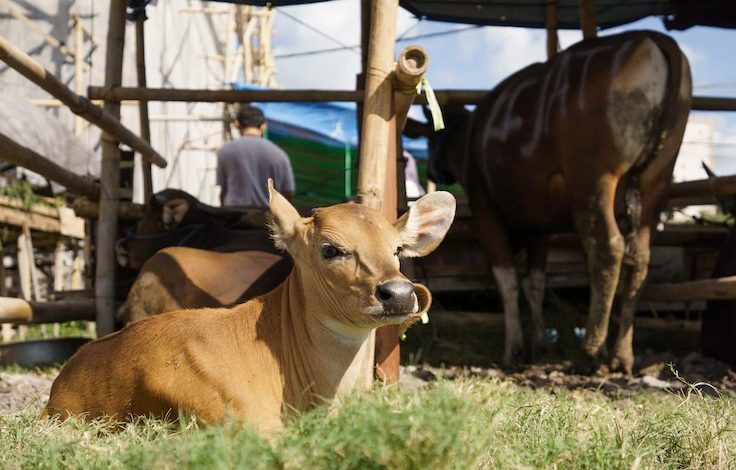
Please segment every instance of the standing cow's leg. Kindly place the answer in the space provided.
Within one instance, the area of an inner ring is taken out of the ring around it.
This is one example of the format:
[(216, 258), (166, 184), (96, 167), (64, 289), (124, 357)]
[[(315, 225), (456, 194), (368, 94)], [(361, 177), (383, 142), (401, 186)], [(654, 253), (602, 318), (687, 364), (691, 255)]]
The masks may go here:
[(596, 362), (606, 354), (605, 346), (611, 309), (619, 278), (622, 258), (624, 253), (625, 243), (616, 223), (613, 204), (618, 178), (609, 175), (595, 182), (593, 188), (586, 192), (583, 187), (573, 202), (573, 214), (577, 230), (587, 257), (591, 289), (591, 294), (584, 346), (584, 350), (588, 358)]
[(471, 207), (477, 223), (480, 243), (488, 257), (493, 275), (503, 304), (504, 313), (505, 341), (503, 363), (505, 367), (511, 368), (517, 366), (523, 354), (524, 347), (522, 331), (519, 313), (518, 296), (519, 289), (516, 270), (507, 232), (501, 225), (495, 208), (482, 195), (474, 194), (469, 189), (468, 194)]
[(612, 357), (611, 365), (613, 369), (621, 369), (630, 375), (634, 365), (633, 342), (633, 325), (637, 301), (648, 272), (651, 232), (655, 229), (661, 209), (664, 205), (677, 152), (679, 145), (674, 145), (668, 139), (660, 150), (659, 159), (651, 163), (648, 168), (632, 181), (631, 187), (627, 189), (626, 198), (627, 211), (629, 222), (632, 227), (632, 233), (627, 236), (621, 281), (620, 302), (620, 326)]
[(631, 374), (634, 362), (633, 345), (633, 322), (635, 315), (637, 301), (647, 274), (650, 255), (649, 243), (651, 226), (648, 224), (639, 228), (627, 238), (625, 254), (622, 267), (620, 298), (620, 319), (619, 330), (612, 357), (611, 366), (613, 370), (621, 369), (628, 374)]
[(547, 336), (543, 316), (543, 306), (545, 287), (545, 273), (547, 257), (547, 250), (548, 236), (539, 236), (531, 239), (527, 246), (529, 265), (528, 273), (522, 282), (522, 288), (528, 304), (530, 308), (532, 317), (532, 338), (531, 357), (532, 361), (537, 359), (538, 355), (543, 354), (546, 349), (547, 343)]

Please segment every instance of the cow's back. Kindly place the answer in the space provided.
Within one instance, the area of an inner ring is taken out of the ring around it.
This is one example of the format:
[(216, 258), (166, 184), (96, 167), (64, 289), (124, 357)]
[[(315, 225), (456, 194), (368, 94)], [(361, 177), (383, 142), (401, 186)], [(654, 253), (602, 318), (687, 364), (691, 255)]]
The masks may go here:
[(222, 253), (183, 247), (171, 247), (159, 251), (146, 262), (131, 289), (122, 312), (122, 320), (126, 323), (161, 313), (187, 308), (219, 307), (230, 306), (269, 292), (284, 280), (292, 268), (292, 263), (288, 255), (256, 250)]
[(633, 32), (581, 42), (546, 63), (532, 65), (511, 76), (494, 89), (478, 107), (472, 118), (468, 165), (465, 169), (466, 187), (482, 187), (513, 227), (550, 231), (571, 228), (572, 220), (569, 205), (570, 186), (586, 180), (586, 175), (621, 175), (636, 167), (648, 164), (660, 138), (659, 127), (667, 100), (669, 68), (666, 55), (652, 38), (656, 33)]

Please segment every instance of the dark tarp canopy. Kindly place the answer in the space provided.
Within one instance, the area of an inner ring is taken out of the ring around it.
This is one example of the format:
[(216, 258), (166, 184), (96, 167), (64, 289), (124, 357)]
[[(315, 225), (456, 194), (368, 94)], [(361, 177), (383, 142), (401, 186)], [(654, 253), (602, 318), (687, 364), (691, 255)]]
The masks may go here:
[[(683, 30), (696, 25), (730, 28), (736, 27), (736, 0), (596, 0), (596, 19), (598, 27), (603, 29), (629, 23), (650, 16), (660, 16), (667, 29)], [(541, 28), (545, 28), (545, 6), (548, 0), (399, 0), (402, 6), (418, 17), (438, 21), (501, 26), (511, 26)], [(557, 0), (557, 21), (559, 29), (579, 29), (579, 0)], [(321, 0), (217, 0), (233, 3), (278, 7), (299, 4), (315, 3)]]

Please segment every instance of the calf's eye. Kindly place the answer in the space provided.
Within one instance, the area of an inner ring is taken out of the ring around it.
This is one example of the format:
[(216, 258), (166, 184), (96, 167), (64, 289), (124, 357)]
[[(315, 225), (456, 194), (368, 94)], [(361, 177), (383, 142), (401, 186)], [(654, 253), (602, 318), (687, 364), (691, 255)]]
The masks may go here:
[(321, 248), (321, 255), (322, 259), (328, 261), (336, 258), (345, 254), (342, 251), (334, 246), (328, 244), (324, 244)]

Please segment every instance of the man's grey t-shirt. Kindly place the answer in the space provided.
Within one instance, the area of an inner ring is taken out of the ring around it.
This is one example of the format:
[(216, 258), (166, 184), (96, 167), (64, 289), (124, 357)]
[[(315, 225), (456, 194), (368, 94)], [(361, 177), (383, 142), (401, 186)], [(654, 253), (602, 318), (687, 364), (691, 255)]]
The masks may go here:
[(269, 201), (267, 183), (269, 177), (273, 179), (275, 188), (280, 192), (295, 190), (294, 178), (290, 162), (285, 152), (268, 140), (255, 136), (242, 136), (222, 146), (218, 152), (217, 173), (217, 184), (221, 186), (225, 184), (227, 188), (224, 202), (224, 206), (239, 206), (267, 208)]

